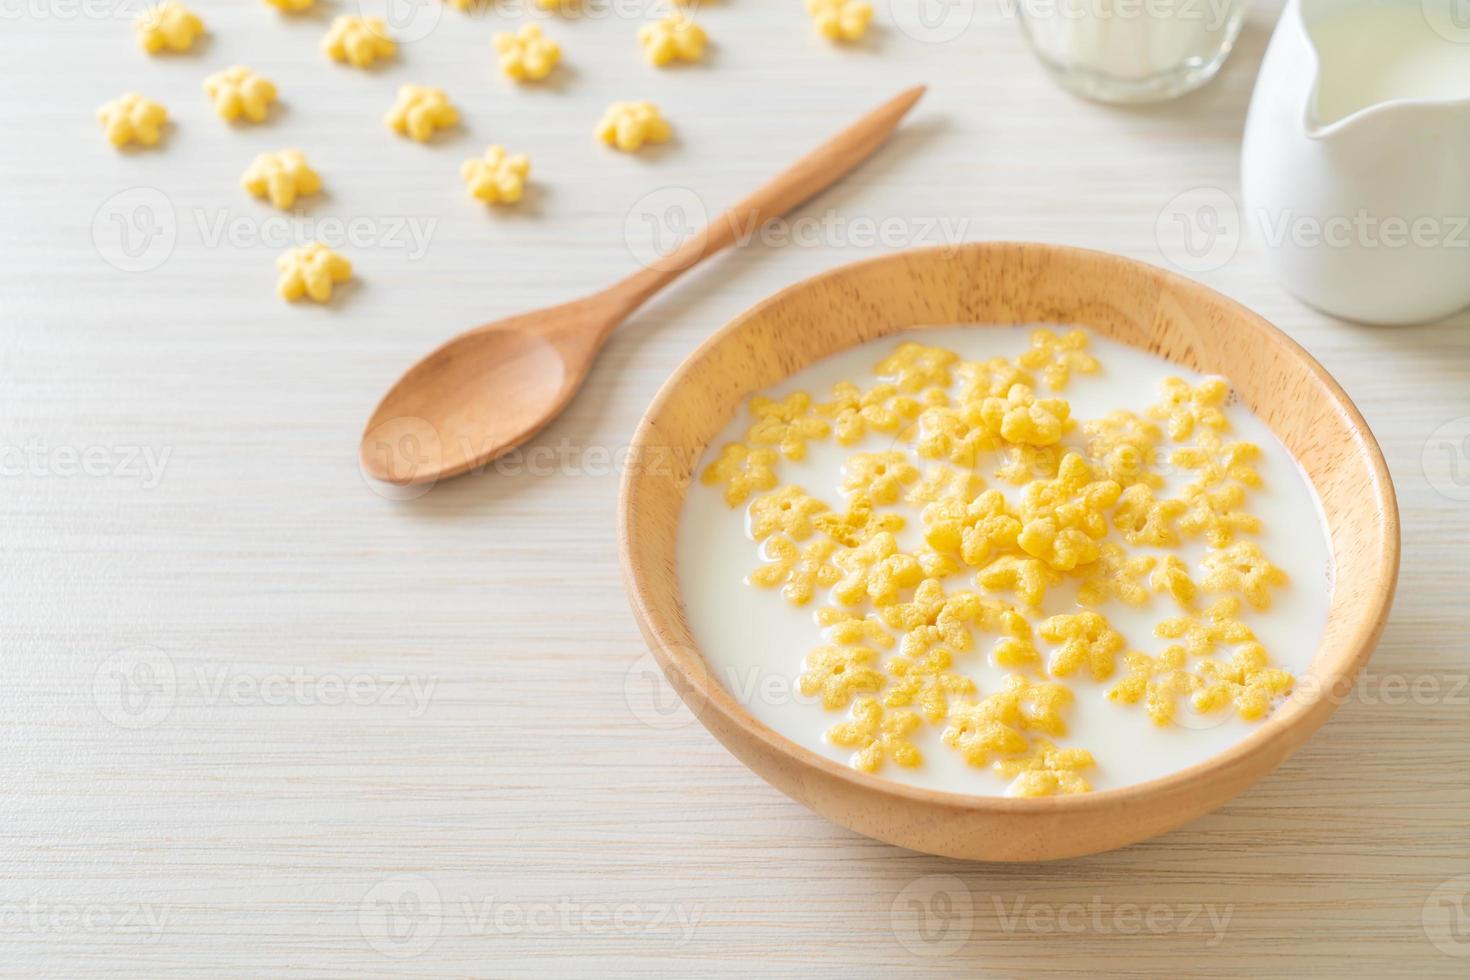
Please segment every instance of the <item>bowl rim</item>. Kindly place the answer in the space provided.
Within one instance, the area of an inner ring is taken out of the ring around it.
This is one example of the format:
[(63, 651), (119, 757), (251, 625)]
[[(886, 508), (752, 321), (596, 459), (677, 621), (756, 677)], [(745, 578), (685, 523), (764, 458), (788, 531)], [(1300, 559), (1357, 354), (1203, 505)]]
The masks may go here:
[[(903, 804), (919, 803), (956, 810), (994, 814), (1082, 814), (1167, 795), (1252, 764), (1299, 728), (1304, 729), (1298, 744), (1320, 727), (1337, 706), (1332, 697), (1289, 698), (1253, 731), (1224, 750), (1190, 766), (1153, 779), (1082, 794), (1027, 798), (965, 793), (919, 786), (867, 773), (823, 756), (759, 721), (705, 666), (702, 652), (681, 642), (653, 604), (645, 573), (632, 558), (632, 531), (640, 487), (639, 466), (628, 466), (623, 473), (618, 502), (618, 541), (621, 570), (633, 612), (657, 662), (691, 712), (714, 734), (704, 712), (713, 710), (771, 751), (858, 791)], [(1107, 251), (1040, 242), (995, 240), (903, 250), (839, 265), (791, 284), (742, 311), (698, 345), (665, 380), (641, 417), (630, 445), (629, 460), (644, 458), (657, 419), (696, 363), (767, 310), (820, 283), (866, 269), (911, 262), (916, 257), (1016, 250), (1036, 250), (1077, 260), (1111, 262), (1141, 272), (1177, 289), (1203, 293), (1302, 364), (1326, 389), (1358, 438), (1357, 455), (1366, 463), (1383, 520), (1373, 582), (1368, 584), (1368, 594), (1378, 597), (1377, 609), (1340, 646), (1351, 651), (1319, 688), (1330, 692), (1345, 682), (1350, 689), (1375, 648), (1391, 609), (1399, 571), (1401, 542), (1396, 493), (1383, 452), (1366, 421), (1340, 384), (1308, 351), (1278, 327), (1235, 300), (1199, 282), (1146, 262)], [(1287, 758), (1295, 748), (1288, 745), (1281, 757), (1261, 770), (1262, 776)], [(1313, 671), (1323, 648), (1320, 640), (1308, 669)], [(697, 693), (701, 706), (695, 710), (685, 689)], [(700, 662), (700, 669), (690, 670), (690, 654)], [(828, 357), (857, 344), (832, 350)]]

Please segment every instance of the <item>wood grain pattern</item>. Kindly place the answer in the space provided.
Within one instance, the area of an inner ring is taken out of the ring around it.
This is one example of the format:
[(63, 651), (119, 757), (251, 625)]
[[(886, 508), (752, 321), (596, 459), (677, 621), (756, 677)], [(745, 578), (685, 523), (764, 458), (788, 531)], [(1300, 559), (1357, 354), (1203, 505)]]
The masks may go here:
[[(1147, 111), (1098, 109), (1054, 89), (998, 5), (983, 3), (955, 41), (924, 44), (894, 25), (910, 6), (881, 3), (872, 44), (845, 52), (812, 37), (798, 3), (734, 0), (700, 5), (714, 45), (708, 66), (658, 74), (639, 59), (633, 23), (613, 17), (546, 26), (564, 44), (567, 74), (549, 90), (517, 91), (494, 78), (489, 36), (522, 16), (512, 1), (469, 21), (454, 13), (378, 73), (328, 65), (315, 48), (341, 1), (306, 19), (281, 18), (261, 2), (193, 0), (213, 34), (198, 56), (146, 60), (133, 45), (126, 16), (68, 16), (88, 5), (0, 3), (0, 54), (12, 96), (0, 100), (0, 595), (0, 974), (21, 977), (394, 977), (696, 974), (714, 976), (1463, 977), (1467, 960), (1440, 903), (1470, 869), (1470, 613), (1464, 600), (1470, 466), (1453, 421), (1470, 417), (1470, 317), (1387, 331), (1340, 323), (1307, 310), (1272, 283), (1249, 237), (1202, 264), (1181, 248), (1178, 205), (1237, 194), (1238, 134), (1275, 5), (1259, 4), (1218, 83), (1178, 103)], [(1108, 250), (1183, 270), (1283, 327), (1341, 381), (1379, 438), (1399, 493), (1404, 545), (1399, 595), (1383, 638), (1352, 698), (1290, 761), (1223, 808), (1164, 836), (1113, 853), (1043, 865), (972, 865), (906, 852), (838, 828), (761, 781), (669, 698), (629, 611), (615, 556), (617, 461), (658, 386), (717, 327), (784, 286), (856, 259), (950, 240), (1039, 240)], [(462, 325), (579, 296), (636, 267), (619, 243), (637, 201), (662, 187), (691, 188), (716, 209), (882, 95), (922, 81), (931, 89), (907, 126), (856, 175), (802, 210), (801, 241), (761, 239), (692, 273), (616, 333), (570, 409), (522, 453), (412, 501), (386, 501), (365, 487), (354, 456), (365, 410), (407, 363)], [(255, 153), (294, 145), (307, 151), (327, 186), (306, 216), (372, 218), (386, 242), (344, 247), (359, 276), (330, 309), (284, 307), (273, 293), (275, 247), (245, 235), (213, 237), (219, 217), (258, 223), (274, 215), (235, 187)], [(164, 192), (179, 222), (172, 254), (151, 272), (125, 273), (104, 259), (92, 226), (114, 194), (141, 186)], [(120, 692), (93, 682), (118, 650), (160, 649), (175, 669), (168, 714), (149, 728), (119, 728), (101, 712)], [(464, 194), (457, 167), (492, 141), (533, 154), (535, 186), (521, 210), (488, 215)], [(91, 112), (129, 87), (165, 101), (178, 123), (162, 151), (118, 156), (105, 146)], [(430, 148), (392, 138), (380, 120), (400, 83), (442, 84), (466, 114), (463, 131)], [(653, 97), (677, 127), (677, 143), (634, 161), (604, 152), (590, 134), (608, 100)], [(268, 127), (231, 129), (210, 114), (201, 78), (240, 62), (280, 84), (282, 111)], [(367, 941), (389, 936), (375, 899), (416, 895), (402, 874), (427, 878), (441, 899), (404, 912), (399, 953), (438, 928), (420, 956), (394, 959)], [(165, 916), (156, 930), (67, 922), (66, 910), (139, 911), (147, 904)], [(424, 250), (393, 246), (388, 220), (436, 222)], [(557, 911), (559, 901), (591, 914), (627, 903), (648, 911), (643, 927)], [(386, 691), (393, 676), (435, 684), (426, 709)], [(262, 683), (300, 671), (329, 684), (263, 695)], [(67, 465), (64, 449), (107, 451), (97, 477)], [(1231, 913), (1222, 937), (1184, 917), (1206, 905)], [(333, 696), (331, 679), (382, 679), (354, 702)], [(661, 904), (699, 917), (691, 935), (654, 920)], [(511, 914), (534, 905), (554, 913), (534, 930)], [(917, 907), (940, 942), (914, 946)], [(1179, 916), (1147, 926), (1135, 917), (1157, 905)], [(882, 242), (870, 230), (893, 217), (900, 233)], [(154, 483), (143, 450), (167, 460)]]

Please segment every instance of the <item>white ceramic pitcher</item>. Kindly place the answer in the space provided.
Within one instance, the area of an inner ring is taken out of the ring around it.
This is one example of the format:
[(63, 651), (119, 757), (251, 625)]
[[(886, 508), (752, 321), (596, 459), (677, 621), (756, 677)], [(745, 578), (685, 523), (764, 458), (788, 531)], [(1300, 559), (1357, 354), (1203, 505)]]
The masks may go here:
[[(1320, 49), (1313, 27), (1351, 4), (1375, 0), (1289, 0), (1270, 42), (1253, 95), (1244, 137), (1242, 166), (1243, 204), (1277, 278), (1303, 301), (1337, 317), (1373, 323), (1412, 323), (1440, 318), (1470, 305), (1470, 100), (1397, 99), (1374, 104), (1324, 125), (1318, 118), (1318, 71), (1336, 52)], [(1421, 12), (1424, 30), (1465, 43), (1470, 57), (1470, 23), (1463, 19), (1463, 0), (1376, 0), (1380, 3), (1404, 2)]]

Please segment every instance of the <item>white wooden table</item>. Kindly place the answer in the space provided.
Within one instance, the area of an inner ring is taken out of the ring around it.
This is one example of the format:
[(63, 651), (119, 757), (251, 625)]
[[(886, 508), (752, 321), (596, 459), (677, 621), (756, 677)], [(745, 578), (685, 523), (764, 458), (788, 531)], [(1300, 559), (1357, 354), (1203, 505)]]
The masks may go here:
[[(0, 1), (0, 469), (0, 732), (0, 974), (23, 976), (695, 975), (1464, 976), (1470, 969), (1470, 609), (1465, 596), (1470, 526), (1470, 318), (1395, 331), (1346, 325), (1306, 310), (1268, 279), (1253, 243), (1224, 239), (1197, 277), (1251, 305), (1302, 341), (1345, 384), (1384, 443), (1402, 501), (1405, 551), (1400, 599), (1364, 685), (1299, 756), (1236, 802), (1180, 831), (1117, 853), (1042, 867), (978, 867), (903, 852), (836, 828), (762, 784), (654, 687), (619, 579), (614, 548), (617, 453), (658, 384), (711, 330), (775, 289), (835, 265), (902, 246), (968, 238), (1039, 238), (1189, 265), (1180, 213), (1202, 234), (1221, 195), (1236, 196), (1238, 133), (1275, 10), (1258, 8), (1221, 79), (1203, 92), (1156, 110), (1111, 110), (1075, 101), (1051, 85), (994, 2), (952, 4), (952, 41), (917, 30), (910, 3), (882, 3), (873, 43), (841, 51), (814, 37), (797, 0), (720, 0), (701, 12), (716, 45), (707, 65), (660, 74), (639, 61), (635, 18), (610, 13), (546, 27), (565, 44), (567, 70), (545, 90), (515, 90), (495, 75), (489, 38), (523, 9), (413, 21), (397, 62), (368, 74), (325, 63), (316, 46), (338, 2), (305, 19), (282, 19), (262, 3), (195, 0), (213, 35), (198, 54), (149, 60), (132, 43), (128, 0)], [(933, 89), (901, 136), (865, 169), (798, 215), (796, 242), (753, 241), (655, 301), (614, 339), (581, 397), (514, 467), (446, 483), (413, 502), (386, 500), (365, 486), (354, 458), (359, 427), (383, 387), (414, 357), (461, 327), (598, 288), (633, 267), (655, 204), (690, 188), (711, 209), (734, 198), (869, 105), (919, 80)], [(329, 308), (284, 305), (272, 294), (279, 235), (346, 234), (359, 279)], [(236, 187), (256, 151), (305, 148), (329, 190), (288, 223)], [(233, 130), (212, 116), (199, 87), (204, 74), (240, 61), (280, 83), (285, 109), (271, 125)], [(489, 213), (466, 198), (457, 166), (493, 141), (534, 156), (536, 188), (519, 210)], [(392, 137), (380, 118), (402, 82), (444, 85), (465, 112), (464, 131), (428, 148)], [(91, 118), (97, 105), (133, 87), (167, 103), (179, 123), (159, 152), (116, 154)], [(655, 98), (678, 128), (677, 143), (635, 159), (603, 151), (590, 134), (605, 102)]]

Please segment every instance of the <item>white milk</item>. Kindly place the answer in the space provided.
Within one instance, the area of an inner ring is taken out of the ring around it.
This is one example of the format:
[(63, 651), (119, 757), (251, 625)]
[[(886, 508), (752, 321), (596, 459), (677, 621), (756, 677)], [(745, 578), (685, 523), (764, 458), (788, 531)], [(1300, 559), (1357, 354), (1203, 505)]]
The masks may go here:
[[(825, 598), (820, 594), (805, 608), (794, 607), (776, 591), (750, 586), (744, 577), (761, 564), (758, 548), (747, 532), (746, 507), (729, 509), (719, 488), (696, 483), (689, 490), (681, 519), (678, 547), (678, 577), (692, 632), (714, 675), (755, 717), (794, 741), (845, 764), (852, 751), (825, 743), (824, 731), (848, 715), (826, 709), (795, 691), (805, 654), (825, 642), (813, 616)], [(1288, 452), (1265, 426), (1241, 406), (1227, 410), (1236, 436), (1260, 445), (1265, 455), (1257, 467), (1266, 485), (1248, 498), (1251, 511), (1262, 518), (1266, 530), (1253, 538), (1290, 577), (1290, 585), (1277, 591), (1268, 615), (1246, 609), (1244, 617), (1277, 664), (1300, 676), (1310, 662), (1325, 625), (1331, 590), (1331, 551), (1315, 492)], [(1095, 789), (1113, 788), (1166, 775), (1215, 755), (1257, 727), (1224, 711), (1201, 717), (1182, 703), (1176, 726), (1158, 728), (1141, 705), (1123, 706), (1106, 700), (1106, 691), (1126, 674), (1120, 655), (1117, 674), (1107, 682), (1093, 682), (1085, 670), (1067, 680), (1078, 698), (1067, 715), (1070, 733), (1056, 744), (1089, 749), (1099, 765), (1084, 774)], [(845, 351), (805, 369), (767, 393), (779, 398), (800, 389), (823, 401), (838, 380), (867, 387), (874, 383), (873, 366), (901, 342), (912, 339), (954, 351), (967, 361), (1017, 355), (1028, 347), (1031, 329), (948, 327), (901, 335)], [(1080, 425), (1065, 442), (1081, 445), (1080, 422), (1119, 408), (1141, 412), (1156, 400), (1157, 383), (1172, 374), (1197, 383), (1200, 376), (1133, 348), (1093, 336), (1092, 351), (1104, 364), (1101, 375), (1076, 376), (1064, 392)], [(912, 740), (925, 756), (924, 766), (910, 771), (886, 762), (880, 774), (906, 783), (964, 793), (1001, 796), (1009, 782), (991, 770), (972, 767), (939, 740), (944, 725), (925, 724)], [(806, 460), (779, 464), (779, 484), (795, 484), (840, 509), (841, 462), (851, 453), (895, 449), (891, 438), (871, 435), (858, 445), (843, 448), (830, 439), (810, 443)], [(1181, 614), (1172, 599), (1158, 595), (1140, 610), (1115, 602), (1100, 609), (1134, 649), (1157, 655), (1167, 643), (1151, 636), (1154, 622)], [(997, 690), (1007, 672), (988, 662), (994, 636), (977, 630), (973, 650), (955, 655), (955, 670), (974, 678), (982, 696)], [(707, 450), (699, 471), (726, 442), (741, 440), (751, 420), (745, 407)], [(1043, 614), (1076, 611), (1072, 588), (1050, 588)], [(916, 508), (898, 508), (909, 521), (899, 545), (912, 548), (923, 528)], [(946, 580), (947, 589), (976, 588), (972, 571)], [(1177, 551), (1196, 571), (1203, 546)], [(990, 475), (996, 464), (986, 460), (979, 470), (991, 487), (1008, 488)], [(1180, 476), (1164, 489), (1171, 492), (1188, 479)], [(1037, 639), (1044, 658), (1050, 647)], [(931, 461), (914, 459), (923, 471)]]
[(1409, 99), (1450, 100), (1470, 98), (1470, 44), (1453, 41), (1434, 30), (1418, 1), (1362, 6), (1352, 6), (1317, 20), (1309, 29), (1320, 59), (1316, 119), (1325, 126), (1381, 102)]

